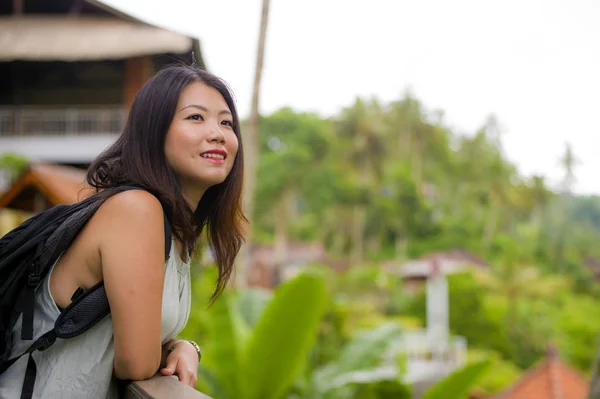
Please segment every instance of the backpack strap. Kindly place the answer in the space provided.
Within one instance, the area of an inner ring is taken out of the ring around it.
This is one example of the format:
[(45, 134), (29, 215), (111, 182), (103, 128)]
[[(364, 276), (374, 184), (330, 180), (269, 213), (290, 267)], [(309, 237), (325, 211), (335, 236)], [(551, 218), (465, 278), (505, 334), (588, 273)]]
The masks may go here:
[(21, 395), (21, 399), (32, 399), (33, 395), (33, 391), (35, 384), (35, 380), (37, 372), (37, 367), (35, 361), (30, 352), (28, 359), (24, 381), (22, 388)]
[(39, 259), (44, 247), (43, 243), (37, 246), (32, 262), (28, 266), (28, 276), (26, 286), (22, 295), (22, 304), (24, 311), (22, 314), (22, 324), (21, 339), (26, 340), (33, 340), (33, 317), (35, 301), (35, 290), (42, 278), (39, 263)]

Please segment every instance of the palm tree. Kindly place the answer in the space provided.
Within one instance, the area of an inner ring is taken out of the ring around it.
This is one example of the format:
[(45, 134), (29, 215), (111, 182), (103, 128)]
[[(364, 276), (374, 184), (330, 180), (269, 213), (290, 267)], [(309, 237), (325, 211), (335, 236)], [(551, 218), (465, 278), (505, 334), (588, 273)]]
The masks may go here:
[(537, 176), (533, 176), (531, 188), (530, 193), (532, 197), (533, 207), (531, 217), (532, 222), (535, 226), (539, 226), (541, 221), (542, 211), (549, 202), (552, 196), (552, 192), (548, 189), (543, 176), (539, 176), (535, 175)]
[(357, 98), (352, 106), (342, 111), (342, 115), (337, 124), (337, 134), (350, 144), (347, 147), (339, 150), (344, 151), (343, 156), (357, 175), (357, 183), (359, 194), (353, 207), (352, 216), (353, 221), (352, 236), (352, 247), (351, 256), (354, 262), (359, 263), (364, 259), (364, 237), (366, 222), (366, 200), (365, 196), (369, 188), (381, 178), (383, 161), (386, 151), (386, 144), (383, 137), (383, 130), (380, 124), (382, 113), (381, 107), (375, 99), (367, 103)]
[(567, 194), (571, 192), (572, 186), (575, 181), (574, 168), (579, 162), (575, 156), (572, 149), (571, 144), (567, 143), (563, 157), (560, 161), (561, 165), (564, 168), (565, 174), (563, 181), (563, 192)]
[(568, 198), (571, 194), (572, 189), (576, 179), (574, 172), (575, 167), (579, 162), (574, 153), (570, 144), (566, 142), (565, 151), (560, 163), (564, 169), (564, 175), (561, 192), (558, 200), (559, 212), (555, 215), (557, 228), (555, 233), (554, 254), (556, 263), (561, 270), (564, 266), (564, 255), (569, 226), (566, 217), (568, 202)]
[[(268, 23), (270, 0), (262, 0), (262, 6), (261, 19), (257, 51), (255, 73), (251, 105), (251, 109), (249, 119), (245, 128), (244, 152), (245, 158), (245, 174), (244, 179), (245, 183), (244, 198), (244, 212), (251, 219), (254, 208), (254, 200), (256, 188), (256, 177), (257, 173), (259, 124), (260, 120), (259, 107), (259, 102), (267, 31)], [(251, 242), (252, 237), (251, 232), (251, 226), (247, 231), (247, 242), (240, 251), (237, 263), (236, 271), (237, 273), (236, 284), (241, 287), (245, 286), (247, 281), (247, 275), (251, 260), (248, 246)]]

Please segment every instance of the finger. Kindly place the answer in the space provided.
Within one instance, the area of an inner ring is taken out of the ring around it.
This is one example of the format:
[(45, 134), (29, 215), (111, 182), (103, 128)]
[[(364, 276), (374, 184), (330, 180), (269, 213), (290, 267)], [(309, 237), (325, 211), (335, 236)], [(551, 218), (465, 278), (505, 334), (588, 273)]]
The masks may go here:
[(183, 362), (178, 363), (178, 368), (176, 372), (180, 381), (185, 384), (194, 388), (196, 384), (196, 379), (197, 379), (195, 370), (188, 367), (184, 366)]
[(193, 388), (195, 388), (197, 381), (197, 377), (193, 370), (189, 370), (189, 380), (188, 385)]
[(167, 365), (162, 369), (161, 370), (161, 374), (164, 375), (172, 375), (175, 373), (178, 363), (178, 358), (174, 357), (172, 357), (167, 359)]
[(181, 371), (177, 373), (177, 377), (178, 376), (180, 382), (181, 382), (184, 384), (189, 385), (190, 383), (190, 375), (184, 371)]

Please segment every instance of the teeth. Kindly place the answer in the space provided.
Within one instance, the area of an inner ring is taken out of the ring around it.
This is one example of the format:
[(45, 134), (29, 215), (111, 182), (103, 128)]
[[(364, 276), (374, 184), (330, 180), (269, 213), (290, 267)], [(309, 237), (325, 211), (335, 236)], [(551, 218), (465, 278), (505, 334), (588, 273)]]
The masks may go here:
[(204, 158), (211, 158), (220, 159), (224, 159), (224, 156), (220, 154), (210, 153), (201, 154), (201, 156)]

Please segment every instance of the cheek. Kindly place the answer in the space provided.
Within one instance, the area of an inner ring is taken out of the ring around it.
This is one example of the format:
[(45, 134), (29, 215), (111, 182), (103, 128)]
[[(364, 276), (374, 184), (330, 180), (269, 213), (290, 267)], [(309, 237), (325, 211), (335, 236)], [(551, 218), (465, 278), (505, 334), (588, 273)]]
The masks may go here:
[(236, 155), (238, 151), (239, 147), (239, 143), (237, 137), (238, 136), (233, 135), (233, 137), (229, 140), (227, 142), (227, 150), (229, 154)]
[(165, 140), (165, 154), (167, 161), (172, 169), (177, 173), (183, 166), (185, 164), (187, 155), (191, 146), (191, 145), (187, 143), (186, 136), (180, 131), (169, 130), (169, 131)]
[(169, 130), (165, 142), (165, 151), (168, 159), (180, 158), (185, 156), (189, 151), (197, 146), (197, 139), (193, 133), (180, 127), (172, 126)]
[(172, 167), (175, 160), (175, 156), (177, 152), (176, 150), (170, 134), (168, 134), (165, 140), (165, 144), (164, 148), (165, 154), (167, 161), (171, 166)]

